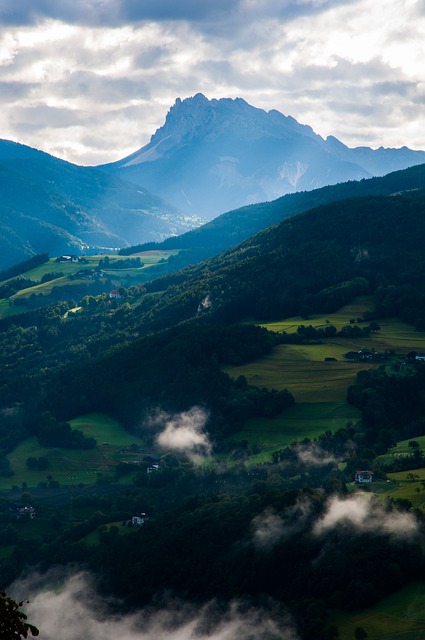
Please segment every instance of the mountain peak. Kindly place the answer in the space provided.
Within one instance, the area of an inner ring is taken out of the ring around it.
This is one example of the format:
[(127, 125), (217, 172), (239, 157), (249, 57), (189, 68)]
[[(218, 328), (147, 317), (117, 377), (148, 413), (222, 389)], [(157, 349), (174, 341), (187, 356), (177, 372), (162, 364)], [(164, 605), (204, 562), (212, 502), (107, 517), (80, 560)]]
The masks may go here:
[(189, 97), (177, 99), (168, 112), (164, 123), (154, 134), (148, 144), (131, 155), (109, 166), (110, 170), (163, 197), (183, 211), (209, 218), (250, 203), (271, 200), (287, 193), (317, 188), (324, 185), (378, 175), (423, 162), (425, 154), (408, 150), (375, 150), (364, 148), (350, 149), (331, 135), (326, 141), (309, 126), (301, 124), (294, 118), (273, 109), (269, 111), (252, 106), (241, 98), (208, 99), (202, 92)]
[(213, 143), (218, 140), (231, 138), (244, 143), (261, 139), (265, 137), (272, 139), (281, 138), (291, 139), (295, 136), (307, 136), (323, 143), (323, 139), (314, 133), (310, 126), (299, 124), (293, 117), (284, 115), (276, 110), (268, 111), (252, 106), (240, 97), (232, 98), (208, 99), (203, 93), (198, 93), (193, 96), (182, 99), (178, 97), (173, 105), (168, 111), (164, 125), (157, 129), (146, 146), (115, 164), (118, 166), (127, 167), (155, 161), (168, 156), (177, 148), (201, 140), (205, 143)]
[(187, 142), (199, 135), (210, 137), (216, 133), (234, 125), (236, 120), (241, 118), (242, 113), (245, 119), (250, 113), (251, 127), (260, 114), (266, 115), (266, 112), (251, 106), (240, 98), (233, 99), (229, 98), (214, 99), (210, 100), (200, 92), (195, 95), (184, 99), (178, 98), (167, 114), (165, 124), (155, 132), (151, 139), (151, 143), (155, 144), (159, 141), (171, 138), (176, 145), (182, 141)]

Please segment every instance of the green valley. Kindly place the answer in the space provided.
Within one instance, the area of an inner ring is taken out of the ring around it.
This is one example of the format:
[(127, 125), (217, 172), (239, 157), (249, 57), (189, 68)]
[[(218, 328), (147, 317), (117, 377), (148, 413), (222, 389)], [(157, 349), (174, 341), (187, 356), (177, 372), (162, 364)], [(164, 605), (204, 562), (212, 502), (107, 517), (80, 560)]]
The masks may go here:
[[(54, 565), (80, 566), (94, 574), (102, 594), (122, 599), (128, 609), (150, 606), (162, 592), (201, 606), (212, 601), (261, 604), (273, 619), (283, 619), (289, 610), (299, 637), (308, 640), (348, 639), (353, 624), (374, 638), (383, 632), (374, 610), (391, 611), (391, 599), (400, 594), (396, 625), (401, 632), (404, 594), (424, 580), (423, 534), (425, 523), (425, 366), (421, 358), (425, 348), (424, 191), (419, 190), (392, 196), (360, 197), (324, 205), (289, 218), (211, 259), (175, 272), (175, 251), (124, 256), (87, 256), (87, 264), (45, 261), (26, 273), (32, 287), (9, 294), (28, 302), (16, 316), (0, 318), (0, 474), (1, 482), (0, 519), (1, 573), (6, 585), (35, 564), (45, 573)], [(66, 286), (82, 287), (81, 269), (100, 270), (101, 289), (62, 299)], [(150, 269), (163, 270), (158, 278), (135, 281)], [(150, 516), (127, 530), (125, 523), (143, 512)], [(50, 301), (56, 283), (58, 297)]]

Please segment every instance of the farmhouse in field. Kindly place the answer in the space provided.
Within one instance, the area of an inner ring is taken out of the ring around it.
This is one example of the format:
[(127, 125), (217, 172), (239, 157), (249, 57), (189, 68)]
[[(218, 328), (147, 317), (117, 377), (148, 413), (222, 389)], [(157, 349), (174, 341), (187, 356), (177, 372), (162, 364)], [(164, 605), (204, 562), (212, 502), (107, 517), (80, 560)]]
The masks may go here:
[(62, 255), (55, 259), (56, 262), (67, 262), (76, 263), (80, 262), (80, 258), (76, 255)]
[(115, 289), (110, 291), (109, 296), (110, 299), (121, 299), (121, 295), (119, 291)]
[(34, 519), (36, 516), (36, 512), (33, 506), (23, 506), (14, 504), (10, 508), (10, 510), (14, 512), (16, 516), (17, 519), (26, 518), (30, 519)]
[(147, 518), (148, 517), (146, 513), (142, 513), (139, 515), (132, 516), (131, 520), (131, 524), (134, 526), (142, 526)]
[(369, 483), (373, 481), (373, 472), (369, 470), (360, 470), (355, 472), (355, 482), (358, 483)]
[(158, 464), (152, 464), (152, 465), (147, 467), (147, 473), (149, 474), (159, 470), (160, 469), (160, 465)]

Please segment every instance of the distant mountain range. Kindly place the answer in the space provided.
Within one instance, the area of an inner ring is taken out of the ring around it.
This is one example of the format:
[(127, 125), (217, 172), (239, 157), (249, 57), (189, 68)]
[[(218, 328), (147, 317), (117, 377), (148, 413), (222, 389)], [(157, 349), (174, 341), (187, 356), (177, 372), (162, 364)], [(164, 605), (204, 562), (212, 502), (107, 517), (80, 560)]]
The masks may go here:
[(181, 233), (197, 225), (199, 221), (191, 220), (160, 199), (137, 186), (93, 168), (74, 165), (29, 147), (0, 139), (0, 270), (36, 254), (48, 252), (54, 255), (66, 252), (80, 253), (90, 248), (94, 251), (104, 248), (121, 247), (150, 238), (158, 241), (171, 235)]
[(376, 150), (366, 147), (350, 148), (332, 136), (325, 139), (315, 133), (310, 126), (301, 125), (293, 118), (274, 110), (268, 112), (251, 106), (242, 99), (208, 99), (200, 93), (184, 100), (178, 99), (170, 110), (162, 127), (158, 129), (146, 146), (120, 161), (99, 167), (103, 170), (137, 184), (162, 197), (183, 211), (211, 219), (224, 212), (248, 204), (273, 200), (285, 194), (314, 189), (330, 184), (382, 175), (425, 162), (425, 152), (411, 150), (406, 147), (395, 149), (380, 148)]
[[(0, 139), (0, 270), (38, 253), (64, 253), (101, 252), (106, 249), (160, 241), (195, 229), (207, 218), (216, 218), (223, 212), (231, 212), (211, 223), (212, 227), (178, 241), (178, 248), (187, 248), (193, 241), (202, 249), (195, 259), (202, 259), (225, 249), (285, 217), (321, 203), (350, 196), (350, 186), (321, 194), (317, 187), (379, 175), (425, 162), (425, 152), (406, 149), (350, 149), (333, 137), (324, 140), (310, 128), (274, 110), (268, 112), (252, 107), (241, 99), (208, 100), (202, 93), (182, 101), (178, 99), (167, 115), (165, 124), (153, 135), (150, 143), (130, 156), (118, 162), (98, 167), (80, 167), (29, 147)], [(293, 199), (275, 203), (263, 203), (290, 192)], [(262, 202), (256, 210), (245, 208), (232, 212), (243, 204)], [(311, 189), (311, 194), (294, 193)], [(216, 242), (210, 242), (215, 233)]]

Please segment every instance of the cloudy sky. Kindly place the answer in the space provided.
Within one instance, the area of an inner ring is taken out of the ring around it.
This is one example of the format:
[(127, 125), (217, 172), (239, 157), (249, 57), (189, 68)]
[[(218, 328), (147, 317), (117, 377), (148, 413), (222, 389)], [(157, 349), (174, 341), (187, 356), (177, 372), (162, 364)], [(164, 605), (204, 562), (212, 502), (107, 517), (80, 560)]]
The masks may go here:
[(78, 164), (96, 164), (120, 159), (147, 143), (156, 129), (163, 124), (167, 111), (177, 97), (185, 98), (201, 91), (209, 98), (242, 97), (252, 105), (268, 110), (274, 108), (312, 127), (321, 136), (334, 135), (350, 146), (406, 146), (425, 150), (425, 0), (227, 0), (0, 0), (0, 137), (26, 143)]

